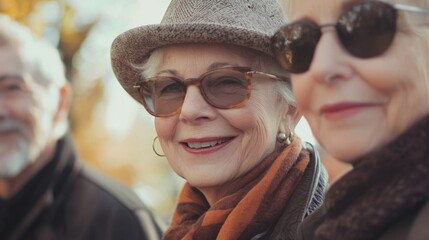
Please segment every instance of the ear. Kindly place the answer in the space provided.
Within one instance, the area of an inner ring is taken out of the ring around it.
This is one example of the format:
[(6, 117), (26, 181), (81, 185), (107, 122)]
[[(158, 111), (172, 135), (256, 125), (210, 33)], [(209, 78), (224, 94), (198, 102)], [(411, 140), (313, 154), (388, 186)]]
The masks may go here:
[(53, 119), (53, 123), (57, 126), (55, 130), (55, 134), (58, 138), (59, 137), (65, 132), (68, 126), (68, 117), (71, 105), (72, 99), (72, 90), (70, 85), (67, 81), (58, 91), (59, 91), (59, 96), (57, 109)]
[(294, 131), (295, 127), (298, 123), (300, 120), (302, 116), (301, 112), (298, 110), (296, 106), (290, 105), (289, 104), (287, 111), (284, 112), (282, 118), (279, 128), (279, 132), (285, 132)]

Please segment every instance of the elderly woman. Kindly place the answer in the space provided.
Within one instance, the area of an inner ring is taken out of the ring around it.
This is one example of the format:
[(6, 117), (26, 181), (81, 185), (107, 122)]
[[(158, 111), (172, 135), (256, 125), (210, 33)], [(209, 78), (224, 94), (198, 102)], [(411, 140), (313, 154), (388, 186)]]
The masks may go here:
[(259, 239), (271, 237), (285, 239), (294, 239), (297, 224), (320, 204), (326, 183), (323, 169), (312, 149), (292, 133), (301, 115), (296, 109), (287, 74), (276, 61), (271, 52), (270, 37), (285, 21), (277, 0), (228, 0), (220, 1), (204, 0), (173, 0), (166, 12), (161, 24), (137, 27), (119, 35), (112, 45), (112, 62), (115, 74), (126, 91), (144, 106), (147, 111), (155, 117), (155, 127), (163, 150), (173, 170), (187, 181), (178, 198), (177, 206), (164, 239)]
[(323, 205), (300, 226), (303, 239), (429, 239), (429, 40), (429, 2), (405, 0), (400, 2), (387, 1), (289, 0), (286, 8), (293, 22), (281, 28), (273, 37), (274, 52), (285, 69), (292, 73), (292, 85), (298, 106), (308, 121), (316, 138), (331, 155), (340, 161), (353, 164), (353, 168), (329, 189)]

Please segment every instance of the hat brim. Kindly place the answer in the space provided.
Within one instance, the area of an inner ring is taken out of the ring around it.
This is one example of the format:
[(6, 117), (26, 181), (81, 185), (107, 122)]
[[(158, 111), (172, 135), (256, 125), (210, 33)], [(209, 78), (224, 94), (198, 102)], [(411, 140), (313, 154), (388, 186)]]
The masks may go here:
[(139, 101), (138, 91), (133, 86), (141, 77), (141, 73), (134, 67), (143, 63), (149, 57), (151, 52), (157, 48), (173, 44), (190, 43), (217, 43), (237, 45), (260, 51), (272, 56), (270, 36), (266, 33), (259, 32), (237, 27), (228, 26), (217, 24), (160, 24), (158, 25), (147, 25), (131, 29), (121, 34), (113, 41), (111, 49), (111, 60), (113, 70), (118, 80), (122, 86), (135, 100)]

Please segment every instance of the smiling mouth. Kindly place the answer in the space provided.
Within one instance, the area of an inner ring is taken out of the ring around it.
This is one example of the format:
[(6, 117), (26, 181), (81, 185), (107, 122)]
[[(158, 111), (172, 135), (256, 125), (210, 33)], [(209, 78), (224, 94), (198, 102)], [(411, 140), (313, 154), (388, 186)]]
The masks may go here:
[(323, 114), (331, 114), (346, 111), (358, 109), (368, 107), (373, 106), (376, 104), (368, 103), (340, 103), (342, 104), (329, 105), (324, 107), (319, 111)]
[(184, 144), (188, 147), (192, 149), (203, 149), (213, 147), (227, 142), (232, 140), (234, 138), (232, 137), (227, 137), (219, 139), (213, 141), (203, 142), (185, 142)]

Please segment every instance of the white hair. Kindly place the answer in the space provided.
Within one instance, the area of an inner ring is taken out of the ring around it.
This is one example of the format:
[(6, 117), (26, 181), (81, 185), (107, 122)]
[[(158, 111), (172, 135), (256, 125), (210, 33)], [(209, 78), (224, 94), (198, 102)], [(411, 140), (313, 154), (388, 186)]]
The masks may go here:
[[(56, 90), (67, 84), (67, 80), (65, 74), (65, 68), (58, 50), (42, 38), (38, 37), (27, 28), (20, 24), (10, 19), (8, 16), (0, 14), (0, 46), (11, 46), (16, 49), (24, 65), (25, 70), (30, 73), (35, 82), (47, 88), (53, 86)], [(68, 121), (64, 121), (64, 123), (60, 123), (58, 133), (59, 137), (64, 135), (68, 128)]]

